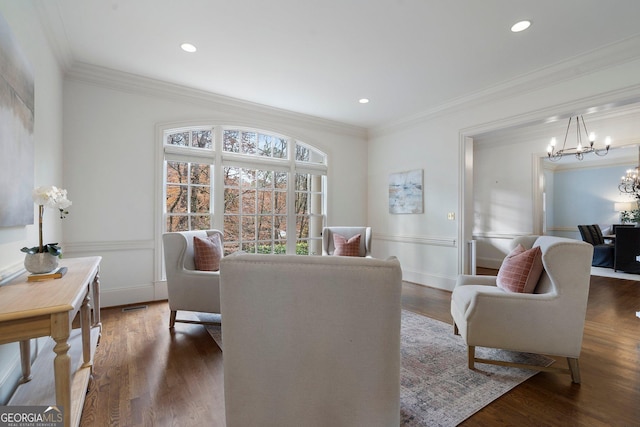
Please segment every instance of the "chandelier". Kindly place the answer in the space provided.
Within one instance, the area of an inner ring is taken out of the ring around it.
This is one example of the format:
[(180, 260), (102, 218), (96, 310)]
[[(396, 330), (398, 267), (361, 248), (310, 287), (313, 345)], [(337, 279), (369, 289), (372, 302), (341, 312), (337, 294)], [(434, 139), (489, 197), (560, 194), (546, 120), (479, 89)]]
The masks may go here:
[(640, 146), (639, 149), (639, 166), (636, 166), (635, 169), (630, 169), (626, 171), (626, 175), (621, 178), (621, 181), (618, 187), (620, 192), (630, 194), (640, 200), (640, 178), (639, 174), (640, 166)]
[[(570, 117), (567, 127), (562, 148), (558, 150), (555, 149), (556, 143), (556, 137), (552, 138), (550, 143), (547, 149), (547, 153), (550, 160), (555, 162), (559, 160), (564, 156), (573, 155), (579, 160), (583, 160), (584, 154), (590, 153), (594, 153), (599, 156), (605, 156), (609, 150), (612, 138), (608, 137), (605, 140), (605, 148), (599, 149), (594, 148), (595, 136), (594, 132), (588, 133), (582, 114), (579, 116), (575, 116), (576, 128), (576, 137), (577, 145), (574, 147), (566, 148), (567, 139), (570, 127), (574, 117)], [(588, 144), (583, 146), (583, 137), (581, 129), (581, 123), (584, 130), (585, 143), (588, 136)]]

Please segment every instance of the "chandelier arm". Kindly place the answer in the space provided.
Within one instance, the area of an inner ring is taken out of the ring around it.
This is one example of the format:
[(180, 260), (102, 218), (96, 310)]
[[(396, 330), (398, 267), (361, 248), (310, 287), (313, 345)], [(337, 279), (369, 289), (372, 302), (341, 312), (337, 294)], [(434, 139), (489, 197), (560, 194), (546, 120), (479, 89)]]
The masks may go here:
[(593, 147), (594, 141), (590, 141), (592, 140), (589, 138), (589, 133), (586, 126), (586, 123), (581, 114), (580, 118), (581, 117), (582, 122), (585, 133), (585, 137), (589, 140), (590, 146)]
[(563, 145), (561, 152), (564, 152), (568, 135), (569, 130), (571, 122), (572, 122), (573, 117), (570, 117), (570, 119), (568, 123), (564, 138)]
[(576, 148), (577, 150), (579, 146), (580, 147), (581, 151), (583, 147), (581, 137), (580, 126), (580, 122), (579, 117), (576, 117), (576, 136), (577, 144)]

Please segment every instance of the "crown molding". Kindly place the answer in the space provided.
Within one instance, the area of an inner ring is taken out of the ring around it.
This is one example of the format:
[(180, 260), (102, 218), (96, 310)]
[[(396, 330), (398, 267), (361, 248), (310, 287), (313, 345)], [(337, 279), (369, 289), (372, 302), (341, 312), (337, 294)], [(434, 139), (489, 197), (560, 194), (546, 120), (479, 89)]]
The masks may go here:
[[(463, 134), (473, 137), (476, 149), (509, 145), (514, 144), (514, 139), (522, 143), (537, 143), (544, 139), (545, 145), (540, 147), (545, 150), (547, 140), (553, 136), (561, 138), (566, 132), (567, 120), (570, 115), (556, 116), (558, 120), (550, 121), (538, 120), (531, 123), (532, 114), (539, 116), (549, 114), (550, 110), (541, 110), (531, 114), (518, 116), (503, 120), (491, 122), (485, 125), (492, 129), (488, 132), (483, 132), (478, 128), (462, 130)], [(597, 134), (601, 134), (600, 129), (604, 126), (615, 129), (618, 125), (626, 122), (640, 120), (640, 108), (636, 105), (619, 107), (614, 110), (600, 112), (587, 117), (590, 129), (595, 130)], [(620, 147), (639, 143), (637, 135), (619, 135), (614, 132), (605, 133), (614, 138), (613, 147)], [(630, 88), (606, 94), (607, 99), (630, 93)], [(598, 98), (588, 98), (584, 103), (606, 101), (602, 96)], [(635, 89), (640, 96), (640, 84)], [(510, 126), (515, 123), (521, 123), (520, 126)], [(631, 92), (635, 91), (631, 87)]]
[(138, 94), (156, 98), (161, 97), (174, 101), (198, 105), (208, 108), (222, 109), (227, 113), (239, 115), (256, 115), (260, 121), (271, 123), (278, 123), (286, 127), (297, 126), (303, 126), (323, 131), (327, 131), (342, 135), (347, 135), (365, 139), (367, 135), (367, 130), (361, 127), (342, 123), (242, 100), (180, 85), (82, 62), (75, 62), (71, 68), (67, 70), (65, 77), (69, 80), (120, 91), (131, 94)]
[(630, 165), (635, 166), (636, 160), (630, 159), (615, 159), (607, 161), (600, 158), (598, 162), (594, 161), (585, 163), (583, 162), (577, 162), (562, 164), (556, 163), (549, 165), (548, 161), (543, 163), (543, 170), (549, 170), (553, 172), (560, 172), (576, 170), (581, 170), (596, 169), (620, 166), (629, 167)]
[[(512, 79), (476, 92), (455, 99), (431, 109), (370, 129), (369, 134), (373, 136), (378, 136), (388, 134), (403, 128), (414, 126), (443, 115), (492, 102), (519, 95), (599, 71), (636, 60), (640, 58), (640, 35), (639, 35), (608, 45), (593, 51), (578, 55), (558, 63), (529, 72)], [(624, 98), (630, 97), (628, 91), (626, 91)], [(594, 105), (590, 104), (583, 108), (588, 108)], [(562, 114), (567, 111), (561, 110)]]

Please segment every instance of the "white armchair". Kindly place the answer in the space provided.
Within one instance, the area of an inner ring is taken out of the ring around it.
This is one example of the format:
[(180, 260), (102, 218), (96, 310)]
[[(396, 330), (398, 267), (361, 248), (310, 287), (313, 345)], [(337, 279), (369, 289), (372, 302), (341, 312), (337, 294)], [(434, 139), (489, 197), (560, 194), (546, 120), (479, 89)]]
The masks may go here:
[(252, 427), (261, 426), (296, 427), (352, 426), (385, 427), (400, 425), (400, 364), (401, 268), (397, 259), (380, 260), (371, 258), (241, 254), (225, 257), (221, 262), (221, 292), (223, 324), (222, 334), (226, 423), (228, 427)]
[(176, 318), (178, 310), (213, 313), (220, 313), (219, 271), (199, 271), (195, 269), (193, 240), (195, 235), (204, 238), (211, 235), (218, 234), (222, 243), (223, 232), (216, 230), (199, 230), (197, 231), (173, 232), (163, 234), (163, 245), (168, 292), (168, 299), (170, 310), (170, 328), (174, 328), (175, 322), (190, 323), (208, 323)]
[(371, 250), (372, 232), (371, 227), (359, 226), (335, 226), (333, 227), (324, 227), (322, 232), (323, 246), (323, 255), (333, 255), (335, 248), (334, 244), (333, 233), (339, 234), (348, 239), (360, 233), (360, 249), (359, 257), (371, 257)]
[[(476, 362), (552, 371), (571, 374), (574, 383), (580, 383), (578, 360), (581, 350), (590, 279), (590, 271), (593, 247), (585, 242), (550, 236), (527, 236), (514, 239), (512, 247), (521, 244), (526, 250), (539, 245), (542, 252), (543, 271), (533, 293), (516, 293), (504, 291), (496, 285), (496, 276), (460, 275), (452, 294), (451, 305), (455, 333), (460, 334), (468, 347), (468, 368), (473, 369)], [(553, 367), (544, 368), (506, 362), (475, 358), (475, 346), (566, 357), (569, 369)]]

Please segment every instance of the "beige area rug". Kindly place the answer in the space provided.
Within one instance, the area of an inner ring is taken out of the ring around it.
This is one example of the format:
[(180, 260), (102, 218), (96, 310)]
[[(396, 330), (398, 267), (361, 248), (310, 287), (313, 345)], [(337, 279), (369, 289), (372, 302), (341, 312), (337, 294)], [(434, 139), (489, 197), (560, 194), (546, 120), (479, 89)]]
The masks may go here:
[[(406, 310), (402, 311), (401, 340), (401, 425), (406, 427), (415, 426), (456, 426), (479, 410), (537, 373), (537, 371), (482, 364), (476, 364), (476, 370), (468, 370), (467, 365), (467, 351), (461, 337), (455, 336), (451, 325)], [(554, 361), (544, 356), (481, 348), (476, 348), (476, 356), (544, 366), (548, 366)], [(221, 325), (207, 326), (208, 331), (217, 344), (222, 349)], [(199, 314), (200, 320), (218, 321), (221, 319), (215, 315)]]

